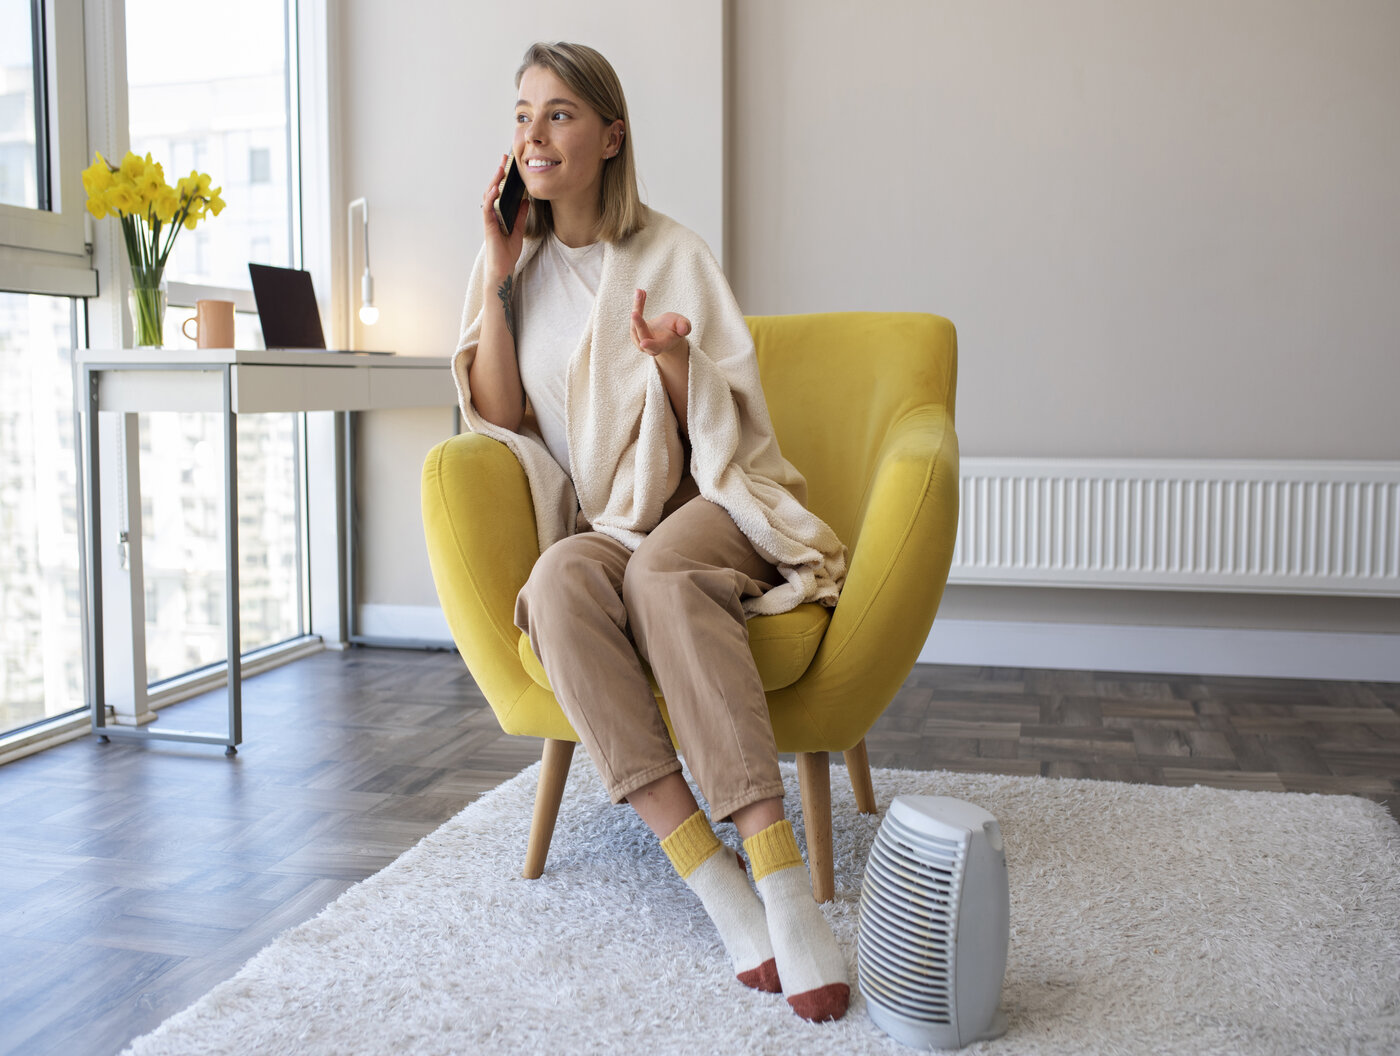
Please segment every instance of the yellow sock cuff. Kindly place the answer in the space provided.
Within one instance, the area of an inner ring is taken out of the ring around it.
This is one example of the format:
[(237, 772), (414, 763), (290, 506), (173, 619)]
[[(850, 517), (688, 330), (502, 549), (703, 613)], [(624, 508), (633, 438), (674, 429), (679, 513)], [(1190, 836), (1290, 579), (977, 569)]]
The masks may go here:
[(784, 818), (744, 841), (744, 848), (749, 860), (755, 882), (781, 870), (804, 865), (790, 822)]
[(697, 810), (669, 835), (661, 841), (661, 845), (679, 875), (685, 879), (723, 846), (714, 833), (702, 811)]

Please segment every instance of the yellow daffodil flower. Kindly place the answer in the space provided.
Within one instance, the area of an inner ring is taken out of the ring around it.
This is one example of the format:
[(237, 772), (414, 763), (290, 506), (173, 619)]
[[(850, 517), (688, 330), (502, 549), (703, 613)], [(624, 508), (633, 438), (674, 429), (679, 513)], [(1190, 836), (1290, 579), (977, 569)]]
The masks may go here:
[(180, 208), (180, 198), (175, 189), (163, 183), (155, 195), (151, 207), (157, 219), (163, 223), (169, 223), (173, 221)]
[[(212, 177), (196, 170), (178, 180), (173, 188), (166, 180), (163, 167), (149, 152), (143, 158), (128, 150), (119, 165), (114, 166), (99, 152), (94, 153), (92, 163), (81, 172), (87, 198), (86, 208), (96, 220), (113, 214), (119, 218), (137, 292), (154, 290), (160, 284), (163, 270), (180, 229), (193, 229), (207, 216), (216, 216), (225, 208), (220, 188), (212, 187)], [(140, 318), (140, 344), (160, 344), (160, 321), (158, 312)]]
[(110, 166), (98, 151), (91, 165), (81, 173), (85, 191), (90, 196), (102, 193), (109, 187), (112, 181), (112, 171)]
[(105, 194), (112, 184), (112, 168), (99, 151), (95, 152), (93, 163), (81, 173), (84, 187), (88, 195), (87, 206), (89, 212), (97, 219), (103, 219), (108, 212)]
[(123, 159), (119, 168), (121, 178), (134, 183), (143, 173), (146, 165), (146, 161), (132, 152), (128, 151)]
[(136, 189), (134, 184), (128, 183), (117, 183), (106, 192), (106, 200), (108, 209), (122, 216), (130, 216), (137, 215), (143, 212), (143, 204), (140, 193)]
[(134, 182), (137, 191), (141, 197), (144, 207), (148, 209), (155, 201), (161, 190), (167, 187), (162, 168), (159, 163), (152, 163), (148, 162), (140, 175)]

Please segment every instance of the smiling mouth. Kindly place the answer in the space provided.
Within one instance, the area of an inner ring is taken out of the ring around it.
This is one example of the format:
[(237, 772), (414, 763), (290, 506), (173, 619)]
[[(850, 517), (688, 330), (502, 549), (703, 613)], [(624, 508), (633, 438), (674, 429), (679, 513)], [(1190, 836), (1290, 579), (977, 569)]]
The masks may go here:
[(530, 171), (535, 172), (546, 171), (558, 166), (559, 162), (546, 159), (536, 158), (526, 160), (525, 167)]

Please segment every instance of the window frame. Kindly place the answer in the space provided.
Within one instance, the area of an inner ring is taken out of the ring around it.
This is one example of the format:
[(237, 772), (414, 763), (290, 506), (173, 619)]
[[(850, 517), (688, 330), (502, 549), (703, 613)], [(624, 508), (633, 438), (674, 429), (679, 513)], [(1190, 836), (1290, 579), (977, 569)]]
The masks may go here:
[(18, 293), (90, 298), (98, 294), (97, 274), (92, 266), (86, 220), (86, 198), (80, 174), (87, 157), (87, 92), (85, 71), (84, 6), (78, 3), (42, 0), (43, 23), (41, 28), (44, 65), (44, 98), (34, 101), (47, 115), (45, 134), (38, 145), (45, 155), (42, 163), (49, 176), (49, 209), (0, 204), (0, 289)]

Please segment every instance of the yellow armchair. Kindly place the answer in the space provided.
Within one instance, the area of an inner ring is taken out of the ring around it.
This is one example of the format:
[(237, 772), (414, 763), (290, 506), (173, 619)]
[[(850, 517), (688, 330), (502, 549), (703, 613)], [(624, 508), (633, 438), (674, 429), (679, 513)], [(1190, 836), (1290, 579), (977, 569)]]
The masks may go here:
[[(778, 750), (796, 753), (814, 894), (819, 903), (834, 896), (828, 752), (843, 751), (860, 811), (876, 810), (863, 737), (892, 699), (918, 657), (939, 605), (952, 558), (958, 515), (959, 454), (955, 430), (956, 338), (952, 324), (937, 316), (909, 313), (836, 313), (750, 318), (764, 390), (782, 451), (809, 481), (809, 505), (848, 545), (851, 561), (843, 592), (834, 610), (806, 604), (789, 613), (750, 620), (750, 640), (767, 693)], [(422, 507), (428, 551), (437, 591), (456, 645), (505, 733), (543, 737), (543, 760), (524, 874), (541, 876), (576, 738), (527, 639), (513, 624), (514, 601), (538, 555), (533, 514), (524, 473), (507, 447), (480, 435), (463, 433), (432, 449), (422, 471)]]

